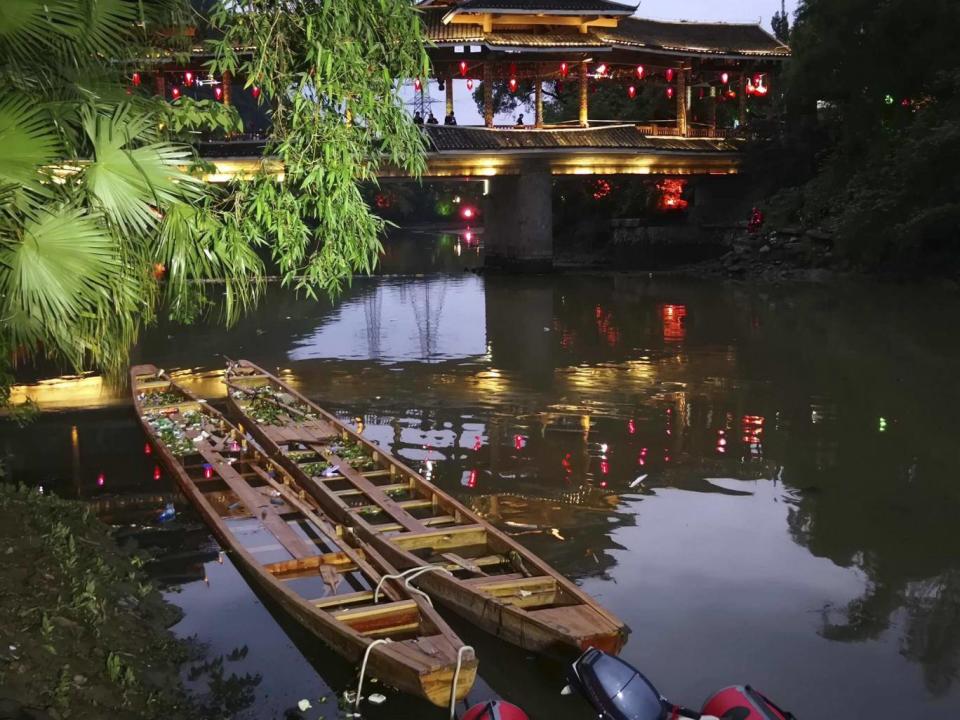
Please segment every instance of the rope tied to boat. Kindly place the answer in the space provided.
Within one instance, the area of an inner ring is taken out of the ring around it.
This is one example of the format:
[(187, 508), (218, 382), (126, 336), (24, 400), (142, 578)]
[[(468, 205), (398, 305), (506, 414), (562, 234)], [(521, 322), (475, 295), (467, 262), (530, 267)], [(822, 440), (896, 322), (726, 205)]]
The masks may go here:
[(444, 567), (439, 565), (429, 565), (410, 568), (399, 573), (382, 575), (375, 589), (373, 600), (374, 604), (378, 603), (380, 592), (385, 581), (389, 579), (396, 580), (405, 580), (405, 587), (410, 591), (423, 597), (430, 606), (433, 607), (432, 599), (424, 592), (410, 585), (410, 581), (422, 574), (431, 571), (441, 571), (453, 577), (453, 573), (448, 570)]
[(373, 648), (381, 644), (385, 644), (393, 641), (389, 638), (375, 639), (368, 645), (365, 651), (361, 666), (355, 703), (355, 709), (358, 709), (362, 698), (362, 686), (365, 675), (367, 665), (369, 656)]
[(468, 645), (462, 645), (459, 649), (457, 655), (457, 662), (453, 678), (449, 710), (449, 720), (455, 720), (456, 693), (462, 664), (463, 653), (468, 650), (475, 653), (474, 648)]

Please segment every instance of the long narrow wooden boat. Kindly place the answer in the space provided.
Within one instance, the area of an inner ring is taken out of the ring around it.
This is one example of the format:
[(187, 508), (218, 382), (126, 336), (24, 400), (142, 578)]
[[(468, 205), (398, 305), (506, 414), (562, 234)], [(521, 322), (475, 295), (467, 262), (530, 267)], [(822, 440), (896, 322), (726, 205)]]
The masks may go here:
[(592, 646), (616, 654), (624, 645), (629, 628), (553, 568), (397, 459), (267, 372), (246, 360), (230, 364), (227, 371), (228, 405), (242, 425), (335, 519), (353, 528), (358, 537), (401, 570), (424, 569), (414, 581), (430, 595), (485, 630), (529, 650), (565, 657)]
[(288, 471), (269, 459), (215, 409), (190, 394), (151, 364), (131, 368), (131, 385), (134, 403), (144, 429), (162, 461), (204, 520), (250, 581), (268, 595), (305, 628), (353, 663), (361, 662), (369, 648), (368, 672), (405, 692), (422, 696), (438, 706), (447, 706), (457, 676), (456, 699), (462, 699), (474, 683), (478, 663), (471, 648), (466, 647), (427, 601), (386, 576), (397, 572), (372, 548), (360, 548), (352, 534), (334, 525)]

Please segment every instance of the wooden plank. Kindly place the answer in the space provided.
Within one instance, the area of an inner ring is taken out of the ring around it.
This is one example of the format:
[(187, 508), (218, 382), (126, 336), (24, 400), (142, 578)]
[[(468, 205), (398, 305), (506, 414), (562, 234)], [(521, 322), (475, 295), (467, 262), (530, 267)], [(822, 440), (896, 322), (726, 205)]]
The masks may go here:
[(382, 490), (347, 463), (326, 448), (321, 446), (311, 445), (311, 448), (317, 451), (332, 465), (337, 465), (342, 475), (392, 517), (394, 521), (400, 524), (409, 531), (416, 533), (427, 531), (426, 526), (407, 512), (387, 495)]
[(349, 609), (333, 613), (334, 617), (341, 621), (350, 623), (359, 620), (395, 614), (402, 611), (412, 610), (417, 612), (418, 608), (416, 602), (411, 599), (407, 599), (386, 603), (380, 603), (353, 609)]
[[(411, 489), (409, 483), (397, 483), (392, 484), (377, 486), (382, 492), (387, 493), (394, 491)], [(334, 491), (333, 494), (339, 497), (346, 497), (360, 495), (364, 494), (362, 490), (354, 488), (346, 490)], [(341, 480), (348, 479), (341, 476), (334, 476), (329, 478), (323, 478), (324, 482), (340, 479)], [(388, 471), (382, 471), (388, 474)], [(369, 477), (366, 473), (365, 476)]]
[(293, 560), (276, 562), (263, 565), (263, 569), (277, 577), (297, 573), (301, 574), (307, 571), (318, 570), (323, 566), (333, 567), (337, 572), (349, 572), (358, 568), (355, 562), (347, 553), (336, 552), (322, 554)]
[[(440, 515), (423, 519), (424, 524), (431, 527), (444, 524), (457, 522), (453, 516), (445, 515)], [(385, 524), (378, 524), (370, 526), (379, 533), (403, 531), (403, 527), (397, 523), (389, 523)]]
[(467, 525), (460, 527), (437, 530), (420, 533), (405, 533), (390, 537), (389, 541), (398, 547), (409, 551), (428, 548), (438, 551), (473, 545), (486, 545), (486, 528), (482, 525)]
[(343, 623), (348, 625), (361, 634), (383, 634), (388, 635), (398, 631), (407, 632), (420, 626), (420, 609), (415, 601), (408, 599), (339, 611), (332, 613), (334, 618)]
[(317, 549), (310, 545), (290, 527), (277, 513), (267, 498), (253, 488), (229, 465), (221, 461), (223, 457), (214, 452), (204, 443), (199, 443), (197, 447), (200, 455), (212, 465), (216, 474), (220, 476), (253, 516), (258, 516), (264, 526), (285, 548), (295, 558), (303, 558), (315, 555)]
[(369, 602), (373, 600), (375, 594), (371, 591), (358, 591), (360, 592), (347, 593), (340, 595), (331, 595), (318, 599), (310, 600), (309, 603), (317, 608), (323, 609), (362, 602)]
[(477, 561), (464, 558), (457, 554), (453, 553), (445, 553), (440, 556), (451, 564), (457, 569), (463, 569), (478, 575), (484, 576), (487, 574), (482, 571), (480, 566)]
[[(404, 510), (415, 509), (420, 509), (433, 507), (433, 501), (426, 499), (416, 499), (414, 500), (399, 501), (395, 504)], [(351, 512), (366, 513), (376, 510), (382, 510), (386, 512), (385, 508), (378, 504), (350, 507)], [(424, 522), (421, 518), (419, 522)]]

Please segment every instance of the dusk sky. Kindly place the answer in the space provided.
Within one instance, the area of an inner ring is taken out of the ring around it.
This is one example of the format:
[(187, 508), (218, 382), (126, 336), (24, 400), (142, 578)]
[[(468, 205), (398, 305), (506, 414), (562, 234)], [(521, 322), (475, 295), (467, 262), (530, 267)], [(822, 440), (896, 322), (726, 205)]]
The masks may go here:
[[(769, 32), (771, 16), (780, 9), (780, 0), (734, 0), (730, 2), (720, 2), (716, 0), (642, 0), (636, 16), (666, 20), (691, 20), (739, 23), (759, 23)], [(460, 124), (471, 125), (482, 124), (482, 119), (462, 81), (456, 81), (454, 85), (455, 101), (455, 113)], [(443, 114), (443, 92), (438, 90), (435, 83), (430, 83), (430, 91), (434, 104), (434, 113), (442, 122)], [(786, 0), (787, 11), (793, 15), (799, 0)], [(497, 116), (496, 123), (508, 123), (513, 121), (513, 117)], [(412, 90), (406, 90), (402, 95), (412, 98)], [(620, 2), (632, 6), (635, 2)]]

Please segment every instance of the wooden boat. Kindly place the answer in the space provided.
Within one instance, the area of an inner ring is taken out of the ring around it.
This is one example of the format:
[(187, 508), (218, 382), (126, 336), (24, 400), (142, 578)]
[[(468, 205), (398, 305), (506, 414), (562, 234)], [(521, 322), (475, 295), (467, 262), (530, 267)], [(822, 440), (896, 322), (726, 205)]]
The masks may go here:
[(624, 624), (539, 558), (401, 462), (266, 371), (246, 361), (231, 363), (227, 370), (228, 404), (244, 427), (309, 492), (332, 517), (353, 528), (359, 538), (401, 570), (422, 569), (415, 582), (430, 595), (485, 630), (529, 650), (567, 658), (592, 646), (614, 654), (622, 648), (629, 630)]
[(246, 576), (305, 628), (355, 664), (369, 653), (368, 672), (405, 692), (422, 696), (438, 706), (448, 705), (456, 676), (456, 699), (462, 699), (473, 685), (478, 664), (472, 648), (466, 647), (427, 601), (385, 575), (397, 573), (375, 550), (356, 547), (356, 539), (329, 520), (291, 474), (265, 456), (214, 408), (185, 391), (154, 366), (141, 364), (130, 371), (134, 403), (144, 429), (168, 471)]

